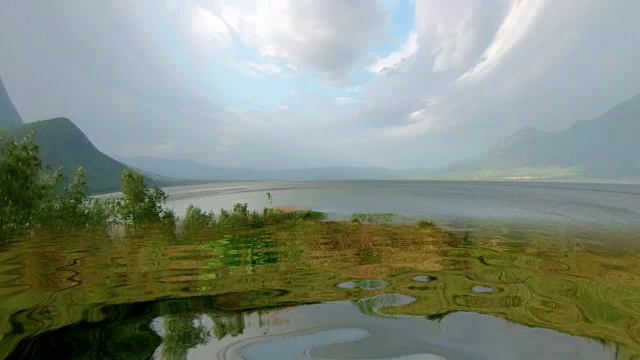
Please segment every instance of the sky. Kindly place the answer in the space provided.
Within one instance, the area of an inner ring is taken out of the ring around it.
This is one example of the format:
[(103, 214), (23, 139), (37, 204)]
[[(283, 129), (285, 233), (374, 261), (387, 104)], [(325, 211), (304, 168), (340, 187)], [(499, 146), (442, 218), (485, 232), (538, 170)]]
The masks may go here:
[(49, 0), (0, 1), (0, 76), (22, 118), (28, 121), (58, 117), (70, 117), (105, 154), (191, 159), (208, 165), (278, 169), (335, 166), (378, 166), (392, 168), (431, 168), (485, 152), (498, 141), (526, 126), (552, 131), (565, 130), (578, 120), (590, 119), (640, 92), (640, 0), (455, 0), (119, 0), (105, 1)]

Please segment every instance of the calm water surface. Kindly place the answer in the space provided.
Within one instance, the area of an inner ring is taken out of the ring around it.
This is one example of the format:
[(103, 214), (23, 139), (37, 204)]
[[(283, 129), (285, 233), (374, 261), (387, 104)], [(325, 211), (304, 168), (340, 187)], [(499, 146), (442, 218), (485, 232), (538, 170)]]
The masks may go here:
[(247, 202), (251, 208), (262, 209), (266, 204), (266, 191), (271, 193), (274, 205), (295, 205), (331, 213), (346, 215), (357, 213), (391, 213), (416, 218), (426, 218), (442, 222), (498, 220), (539, 221), (579, 224), (609, 224), (640, 226), (640, 185), (556, 183), (510, 182), (417, 181), (340, 181), (306, 182), (275, 181), (271, 182), (250, 182), (222, 183), (194, 186), (169, 188), (170, 203), (180, 215), (190, 202), (200, 208), (218, 211), (221, 207), (228, 208), (238, 202)]
[(184, 235), (156, 231), (137, 238), (71, 233), (39, 232), (0, 246), (0, 358), (252, 359), (634, 359), (640, 352), (640, 239), (636, 225), (639, 202), (638, 187), (610, 185), (382, 182), (272, 183), (232, 183), (171, 189), (171, 205), (181, 210), (189, 203), (216, 210), (242, 200), (257, 208), (265, 206), (265, 191), (271, 192), (274, 204), (294, 204), (341, 214), (352, 212), (396, 212), (411, 218), (432, 218), (449, 224), (445, 230), (435, 227), (376, 224), (307, 222), (255, 229), (213, 229)]

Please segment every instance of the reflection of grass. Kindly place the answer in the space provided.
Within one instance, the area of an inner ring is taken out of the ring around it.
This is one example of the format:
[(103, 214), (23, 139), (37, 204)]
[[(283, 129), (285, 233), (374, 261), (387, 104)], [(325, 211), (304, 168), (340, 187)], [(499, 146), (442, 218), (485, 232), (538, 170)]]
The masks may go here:
[[(415, 314), (435, 320), (455, 311), (470, 311), (498, 316), (526, 325), (553, 329), (569, 334), (613, 341), (626, 347), (632, 353), (640, 353), (640, 256), (636, 248), (606, 245), (612, 234), (547, 228), (518, 231), (505, 227), (488, 227), (459, 235), (445, 231), (429, 223), (419, 226), (290, 220), (257, 228), (249, 226), (234, 230), (223, 226), (192, 234), (178, 241), (153, 234), (141, 240), (119, 239), (51, 233), (35, 235), (27, 241), (5, 245), (0, 255), (0, 357), (5, 357), (22, 337), (84, 321), (99, 322), (108, 317), (101, 309), (124, 308), (128, 303), (150, 302), (162, 297), (187, 299), (205, 295), (214, 299), (210, 307), (232, 312), (337, 300), (358, 300), (386, 293), (411, 296), (416, 302), (396, 307), (383, 307), (380, 311), (387, 314)], [(373, 284), (369, 280), (385, 280), (389, 285), (380, 289), (363, 290), (338, 288), (336, 284), (352, 281), (358, 284)], [(494, 293), (475, 293), (471, 290), (477, 284), (495, 289)], [(413, 281), (414, 276), (425, 274), (435, 277), (431, 282)], [(184, 340), (192, 344), (200, 341), (198, 336)], [(628, 237), (636, 239), (638, 233), (631, 232)], [(186, 349), (175, 348), (180, 354)]]

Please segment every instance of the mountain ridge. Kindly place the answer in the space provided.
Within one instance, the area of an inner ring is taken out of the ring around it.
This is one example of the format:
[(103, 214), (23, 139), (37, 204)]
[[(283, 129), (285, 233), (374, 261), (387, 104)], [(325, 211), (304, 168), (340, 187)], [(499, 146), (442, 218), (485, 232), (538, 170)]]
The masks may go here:
[[(492, 171), (503, 175), (510, 169), (574, 169), (572, 178), (615, 179), (640, 179), (640, 142), (637, 138), (640, 134), (640, 93), (604, 112), (595, 118), (576, 122), (569, 129), (556, 132), (548, 132), (529, 127), (524, 128), (503, 140), (479, 156), (462, 160), (438, 169), (434, 172), (439, 176), (475, 178), (478, 173), (490, 174)], [(561, 178), (567, 178), (567, 172), (562, 172)], [(547, 178), (554, 179), (553, 174)]]
[(10, 126), (19, 125), (23, 123), (22, 119), (10, 98), (6, 89), (2, 81), (2, 79), (0, 76), (0, 127), (5, 127)]
[[(78, 167), (82, 166), (85, 171), (90, 192), (94, 194), (99, 193), (116, 192), (120, 190), (122, 172), (129, 167), (110, 157), (102, 152), (95, 146), (81, 129), (65, 116), (56, 118), (27, 123), (7, 128), (8, 135), (16, 139), (21, 139), (33, 131), (35, 143), (40, 147), (40, 153), (44, 166), (56, 170), (62, 166), (63, 173), (69, 181), (73, 178)], [(143, 173), (148, 183), (160, 186), (187, 185), (202, 182), (197, 182), (160, 176), (152, 173)]]
[(206, 165), (190, 159), (166, 159), (148, 156), (124, 157), (114, 155), (113, 157), (128, 165), (142, 170), (170, 177), (180, 177), (199, 180), (224, 181), (286, 180), (381, 180), (404, 179), (421, 179), (430, 171), (426, 169), (395, 170), (378, 167), (366, 167), (336, 166), (312, 168), (295, 168), (275, 170), (248, 168), (218, 167)]
[(109, 157), (96, 148), (84, 133), (68, 118), (61, 117), (51, 119), (36, 121), (8, 128), (9, 134), (16, 139), (21, 139), (33, 131), (35, 143), (40, 147), (40, 152), (44, 167), (50, 167), (53, 171), (62, 166), (64, 175), (69, 179), (73, 178), (78, 167), (82, 166), (85, 170), (91, 193), (115, 191), (119, 190), (121, 173), (128, 167)]

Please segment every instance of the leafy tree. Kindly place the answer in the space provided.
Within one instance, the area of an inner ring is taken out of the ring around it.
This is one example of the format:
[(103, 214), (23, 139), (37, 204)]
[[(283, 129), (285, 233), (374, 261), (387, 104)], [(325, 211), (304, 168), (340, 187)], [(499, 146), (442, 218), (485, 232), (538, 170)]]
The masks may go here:
[(181, 223), (181, 230), (182, 234), (187, 236), (191, 235), (200, 230), (210, 228), (216, 225), (216, 220), (214, 212), (205, 212), (201, 210), (201, 209), (190, 204), (187, 208), (185, 216)]
[(86, 180), (86, 173), (81, 166), (77, 171), (73, 181), (66, 186), (61, 194), (55, 197), (53, 214), (50, 218), (54, 221), (56, 226), (62, 228), (81, 228), (104, 229), (109, 227), (115, 219), (115, 202), (109, 199), (90, 198), (89, 193), (89, 187)]
[(233, 206), (233, 210), (230, 212), (224, 209), (221, 209), (218, 224), (225, 226), (245, 226), (249, 224), (250, 220), (250, 214), (247, 203), (237, 203)]
[(60, 191), (56, 191), (60, 186), (63, 180), (62, 169), (52, 173), (43, 169), (39, 146), (34, 141), (33, 134), (30, 134), (18, 141), (5, 137), (0, 138), (0, 236), (6, 237), (21, 229), (41, 226), (63, 228), (95, 228), (106, 229), (110, 220), (114, 218), (114, 205), (112, 201), (93, 199), (89, 197), (89, 191), (85, 172), (82, 167), (77, 170), (74, 180)]
[(121, 190), (124, 196), (123, 200), (118, 207), (120, 218), (126, 229), (134, 233), (138, 233), (151, 225), (156, 225), (163, 224), (174, 230), (176, 218), (174, 213), (169, 209), (163, 208), (168, 196), (158, 187), (149, 188), (145, 183), (143, 175), (136, 173), (129, 169), (125, 169), (122, 174), (122, 185)]
[(57, 172), (52, 175), (44, 174), (38, 146), (33, 140), (33, 134), (30, 134), (20, 141), (15, 141), (6, 137), (0, 138), (0, 233), (5, 234), (10, 233), (24, 227), (35, 225), (45, 217), (41, 216), (50, 210), (53, 198), (55, 185), (60, 181), (61, 175)]
[(84, 170), (81, 166), (77, 171), (73, 181), (65, 187), (62, 194), (56, 198), (55, 209), (56, 214), (55, 219), (58, 225), (62, 227), (72, 226), (77, 227), (85, 226), (89, 223), (90, 209), (89, 204), (90, 200), (88, 194), (88, 186), (86, 180), (86, 175)]
[[(123, 198), (118, 200), (94, 198), (89, 196), (89, 186), (84, 168), (78, 168), (73, 180), (62, 187), (62, 169), (52, 172), (43, 170), (39, 149), (31, 134), (18, 141), (0, 135), (0, 239), (9, 236), (21, 229), (43, 226), (64, 229), (90, 229), (107, 230), (111, 225), (122, 224), (129, 235), (143, 235), (149, 227), (160, 227), (174, 238), (177, 218), (172, 210), (164, 208), (168, 197), (160, 188), (146, 186), (144, 176), (128, 169), (122, 172), (122, 189)], [(232, 211), (221, 210), (217, 223), (213, 212), (205, 212), (198, 208), (190, 205), (182, 225), (183, 235), (220, 225), (227, 230), (246, 227), (261, 227), (267, 224), (283, 223), (293, 221), (324, 218), (324, 214), (310, 211), (285, 211), (281, 209), (265, 208), (263, 213), (249, 210), (246, 203), (234, 204)], [(268, 203), (272, 203), (271, 194), (267, 193)]]

